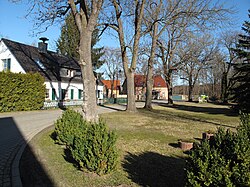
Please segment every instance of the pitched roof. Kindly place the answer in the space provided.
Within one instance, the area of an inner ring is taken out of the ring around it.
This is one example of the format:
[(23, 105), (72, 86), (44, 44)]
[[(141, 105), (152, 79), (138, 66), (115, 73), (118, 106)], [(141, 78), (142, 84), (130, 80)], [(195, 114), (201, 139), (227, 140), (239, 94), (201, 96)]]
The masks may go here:
[(157, 76), (154, 76), (154, 83), (153, 87), (167, 87), (166, 81), (159, 75), (155, 75)]
[(146, 85), (146, 76), (145, 75), (135, 74), (134, 77), (134, 81), (135, 87), (145, 87)]
[[(134, 78), (135, 86), (136, 87), (145, 87), (146, 85), (146, 77), (145, 75), (135, 74)], [(165, 81), (160, 75), (157, 75), (153, 77), (153, 81), (154, 83), (153, 87), (167, 87), (167, 85)]]
[(107, 89), (111, 89), (112, 81), (114, 85), (114, 89), (118, 90), (120, 86), (120, 80), (113, 80), (115, 81), (111, 80), (102, 80), (102, 81), (104, 85)]
[(38, 48), (33, 46), (28, 45), (17, 42), (2, 38), (2, 40), (4, 43), (15, 57), (19, 63), (25, 71), (26, 72), (38, 72), (43, 76), (45, 77), (45, 80), (51, 81), (82, 82), (80, 76), (71, 78), (69, 77), (64, 77), (61, 75), (62, 71), (60, 71), (64, 68), (73, 70), (80, 71), (80, 68), (76, 60), (74, 59), (48, 50), (46, 53), (43, 53), (39, 52)]

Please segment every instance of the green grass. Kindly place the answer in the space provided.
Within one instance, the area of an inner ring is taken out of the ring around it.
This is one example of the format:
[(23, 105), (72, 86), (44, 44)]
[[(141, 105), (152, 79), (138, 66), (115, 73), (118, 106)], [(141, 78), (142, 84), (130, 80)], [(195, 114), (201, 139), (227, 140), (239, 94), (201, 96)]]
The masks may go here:
[(137, 113), (120, 112), (108, 113), (101, 115), (111, 129), (116, 131), (118, 135), (118, 139), (117, 146), (119, 150), (121, 163), (119, 163), (116, 171), (106, 176), (100, 176), (90, 173), (84, 173), (76, 168), (72, 162), (65, 159), (65, 154), (64, 147), (54, 144), (54, 142), (50, 137), (53, 129), (45, 131), (32, 140), (31, 145), (33, 149), (33, 153), (43, 167), (46, 173), (50, 178), (54, 186), (144, 186), (184, 186), (184, 174), (185, 158), (188, 156), (182, 152), (177, 146), (178, 139), (188, 139), (192, 138), (197, 140), (201, 138), (202, 131), (211, 130), (215, 130), (220, 126), (227, 128), (235, 129), (239, 122), (238, 117), (228, 110), (226, 106), (207, 104), (180, 103), (171, 107), (165, 107), (157, 106), (151, 111), (147, 111), (143, 109), (139, 109)]

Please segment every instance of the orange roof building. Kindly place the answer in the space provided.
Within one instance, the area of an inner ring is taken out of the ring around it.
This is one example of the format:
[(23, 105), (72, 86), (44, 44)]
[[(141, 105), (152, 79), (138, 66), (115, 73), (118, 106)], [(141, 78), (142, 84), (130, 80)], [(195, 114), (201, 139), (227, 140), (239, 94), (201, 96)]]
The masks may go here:
[[(103, 81), (105, 92), (104, 90), (105, 96), (106, 98), (110, 98), (112, 97), (114, 98), (119, 97), (120, 93), (120, 80), (102, 80), (102, 83)], [(112, 83), (113, 85), (113, 91), (112, 88)]]
[[(155, 75), (153, 78), (153, 88), (152, 92), (153, 96), (153, 99), (167, 99), (168, 93), (168, 88), (166, 82), (162, 77), (161, 75)], [(145, 99), (146, 87), (146, 77), (145, 75), (135, 74), (134, 78), (135, 90), (136, 99), (139, 100), (143, 100)], [(123, 85), (123, 92), (125, 95), (126, 91), (126, 83), (127, 85), (126, 79)]]
[(120, 86), (120, 80), (113, 80), (115, 81), (111, 80), (102, 80), (102, 81), (104, 85), (107, 89), (111, 89), (112, 85), (112, 81), (113, 82), (114, 88), (114, 90), (118, 90)]

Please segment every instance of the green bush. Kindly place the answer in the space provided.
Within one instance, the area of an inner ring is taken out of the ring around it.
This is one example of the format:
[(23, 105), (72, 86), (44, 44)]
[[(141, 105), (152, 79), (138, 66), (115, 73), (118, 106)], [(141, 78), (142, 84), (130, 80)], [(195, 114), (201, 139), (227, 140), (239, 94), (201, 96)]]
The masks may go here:
[(100, 121), (97, 123), (91, 123), (88, 125), (88, 129), (86, 133), (75, 137), (73, 144), (70, 148), (73, 157), (82, 169), (86, 169), (91, 172), (94, 172), (100, 175), (109, 173), (115, 169), (117, 162), (118, 158), (118, 154), (115, 146), (117, 138), (116, 134), (113, 132), (109, 132), (104, 122)]
[(63, 112), (62, 117), (58, 119), (57, 120), (55, 123), (55, 129), (54, 133), (55, 137), (55, 142), (61, 144), (68, 146), (72, 145), (73, 143), (73, 141), (76, 136), (80, 136), (82, 134), (86, 135), (87, 127), (86, 123), (83, 119), (82, 115), (79, 113), (71, 109), (67, 109), (67, 110)]
[(239, 127), (236, 132), (226, 131), (220, 128), (217, 132), (213, 141), (204, 141), (199, 144), (195, 145), (193, 150), (187, 162), (186, 169), (186, 186), (250, 186), (250, 130), (249, 115), (245, 114), (241, 116), (241, 123)]
[(42, 108), (45, 97), (45, 90), (44, 79), (41, 75), (37, 73), (33, 74), (29, 73), (25, 74), (18, 73), (4, 72), (0, 72), (0, 112), (17, 111), (37, 110)]

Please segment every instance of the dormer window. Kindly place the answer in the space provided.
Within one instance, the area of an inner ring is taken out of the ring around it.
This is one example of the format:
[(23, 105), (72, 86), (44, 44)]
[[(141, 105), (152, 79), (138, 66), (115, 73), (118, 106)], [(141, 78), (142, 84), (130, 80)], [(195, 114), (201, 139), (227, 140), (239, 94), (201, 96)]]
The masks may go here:
[(36, 63), (41, 69), (45, 70), (46, 69), (44, 65), (39, 61), (41, 60), (37, 60)]
[(7, 59), (2, 59), (3, 63), (3, 70), (6, 71), (10, 71), (11, 67), (11, 59), (9, 58)]
[(74, 77), (75, 75), (75, 70), (69, 70), (68, 68), (67, 73), (67, 77)]

